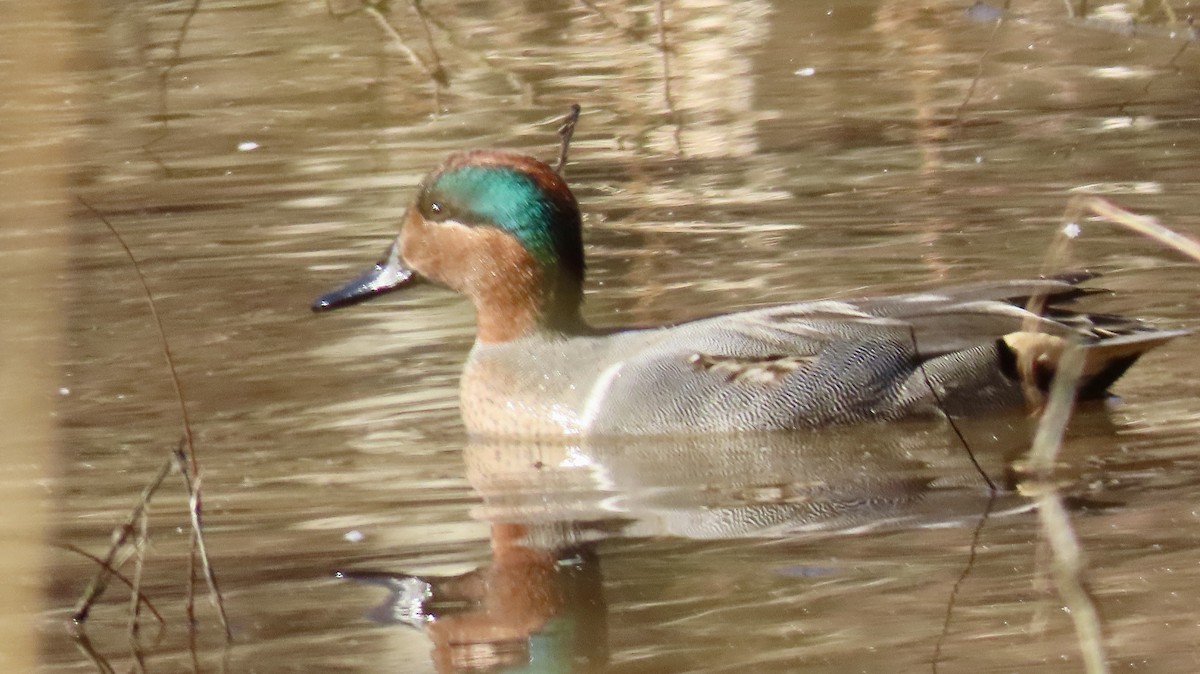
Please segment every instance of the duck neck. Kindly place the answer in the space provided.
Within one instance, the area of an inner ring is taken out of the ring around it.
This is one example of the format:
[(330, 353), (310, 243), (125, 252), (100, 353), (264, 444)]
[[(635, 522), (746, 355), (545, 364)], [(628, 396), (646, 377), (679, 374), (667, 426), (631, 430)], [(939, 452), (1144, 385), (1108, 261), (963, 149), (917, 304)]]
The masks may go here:
[(582, 282), (564, 275), (549, 274), (555, 281), (547, 284), (539, 270), (527, 268), (523, 271), (506, 277), (472, 295), (477, 317), (477, 341), (484, 344), (501, 343), (536, 334), (566, 336), (584, 334), (589, 328), (581, 316)]

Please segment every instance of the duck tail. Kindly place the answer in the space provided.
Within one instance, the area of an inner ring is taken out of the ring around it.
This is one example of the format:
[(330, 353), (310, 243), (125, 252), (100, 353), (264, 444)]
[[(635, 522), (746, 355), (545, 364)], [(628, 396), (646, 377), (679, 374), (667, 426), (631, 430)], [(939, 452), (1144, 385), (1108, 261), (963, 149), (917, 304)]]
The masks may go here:
[(1106, 338), (1091, 344), (1085, 344), (1084, 378), (1079, 389), (1079, 398), (1083, 400), (1104, 398), (1108, 395), (1108, 389), (1146, 352), (1175, 338), (1188, 334), (1186, 330), (1142, 332)]
[[(1154, 329), (1139, 323), (1139, 330), (1125, 334), (1108, 334), (1082, 343), (1084, 361), (1078, 395), (1081, 400), (1098, 399), (1107, 396), (1109, 388), (1146, 352), (1177, 337), (1188, 334), (1185, 330), (1166, 331)], [(1028, 382), (1043, 393), (1047, 393), (1062, 356), (1069, 344), (1065, 338), (1044, 333), (1020, 331), (1008, 334), (1000, 340), (1001, 368), (1006, 375), (1016, 380)]]

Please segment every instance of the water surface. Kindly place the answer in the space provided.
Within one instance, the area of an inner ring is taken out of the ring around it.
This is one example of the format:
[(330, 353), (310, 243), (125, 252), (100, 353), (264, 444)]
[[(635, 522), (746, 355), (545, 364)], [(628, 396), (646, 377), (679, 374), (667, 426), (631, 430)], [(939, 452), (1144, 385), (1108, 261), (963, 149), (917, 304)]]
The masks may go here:
[[(1036, 514), (1017, 493), (991, 493), (946, 426), (873, 427), (813, 436), (594, 446), (538, 447), (468, 443), (457, 416), (457, 375), (474, 333), (466, 302), (431, 285), (329, 315), (311, 315), (308, 302), (380, 256), (421, 176), (452, 151), (496, 145), (556, 157), (555, 119), (574, 101), (584, 106), (567, 173), (584, 210), (589, 273), (585, 314), (598, 325), (643, 324), (793, 300), (853, 296), (1036, 274), (1071, 197), (1097, 193), (1196, 237), (1200, 173), (1195, 158), (1200, 57), (1162, 32), (1133, 36), (1067, 20), (1062, 2), (1025, 3), (1001, 26), (967, 17), (963, 3), (688, 1), (422, 3), (426, 24), (408, 3), (392, 3), (391, 24), (425, 65), (416, 64), (363, 11), (336, 18), (322, 2), (77, 3), (70, 24), (78, 40), (71, 78), (53, 83), (69, 121), (73, 189), (126, 237), (154, 294), (188, 406), (203, 474), (209, 546), (223, 586), (234, 639), (226, 649), (209, 605), (199, 602), (200, 636), (192, 656), (181, 606), (187, 575), (187, 521), (176, 477), (153, 503), (144, 589), (170, 622), (159, 641), (147, 627), (145, 671), (463, 671), (532, 660), (545, 671), (1083, 671), (1072, 623), (1051, 585)], [(1117, 385), (1120, 400), (1080, 417), (1065, 448), (1079, 534), (1114, 670), (1195, 671), (1200, 570), (1200, 473), (1194, 339), (1181, 339), (1151, 354)], [(179, 437), (179, 410), (139, 282), (119, 244), (93, 213), (76, 204), (66, 288), (69, 298), (59, 412), (64, 473), (53, 485), (53, 539), (98, 554)], [(1153, 244), (1098, 222), (1090, 222), (1059, 268), (1090, 267), (1119, 295), (1097, 298), (1107, 310), (1137, 312), (1170, 327), (1198, 327), (1200, 270)], [(57, 547), (48, 573), (42, 672), (96, 671), (61, 626), (94, 565)], [(383, 573), (438, 577), (439, 619), (415, 629), (378, 607), (388, 596)], [(93, 647), (119, 670), (130, 668), (126, 594), (115, 584), (87, 626)], [(1000, 484), (1025, 448), (1020, 419), (972, 428), (985, 471)], [(449, 78), (443, 86), (426, 71), (437, 62)], [(376, 583), (337, 579), (338, 570)]]

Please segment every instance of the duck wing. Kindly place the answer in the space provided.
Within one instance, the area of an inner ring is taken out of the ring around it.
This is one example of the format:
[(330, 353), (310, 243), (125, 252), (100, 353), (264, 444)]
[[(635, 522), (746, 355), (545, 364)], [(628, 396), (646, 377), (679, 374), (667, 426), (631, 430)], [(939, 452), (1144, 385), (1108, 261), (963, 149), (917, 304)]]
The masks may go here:
[[(777, 306), (703, 319), (657, 330), (640, 331), (634, 341), (620, 344), (621, 356), (607, 372), (603, 385), (608, 410), (595, 408), (599, 428), (614, 419), (640, 433), (789, 428), (892, 419), (933, 412), (968, 413), (1022, 405), (1030, 372), (1038, 389), (1047, 387), (1065, 345), (1078, 340), (1089, 348), (1083, 397), (1098, 397), (1144, 352), (1183, 333), (1159, 330), (1137, 319), (1072, 311), (1060, 305), (1090, 291), (1063, 279), (968, 285), (935, 292), (845, 301), (828, 300)], [(1012, 303), (1033, 295), (1047, 295), (1048, 310), (1040, 316)]]

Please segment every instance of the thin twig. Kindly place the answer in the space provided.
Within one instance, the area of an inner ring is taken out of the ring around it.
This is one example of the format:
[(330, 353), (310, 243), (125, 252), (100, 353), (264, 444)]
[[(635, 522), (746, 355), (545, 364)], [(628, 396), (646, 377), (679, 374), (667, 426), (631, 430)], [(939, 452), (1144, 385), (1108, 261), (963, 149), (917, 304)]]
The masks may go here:
[[(1164, 67), (1172, 69), (1177, 76), (1181, 71), (1176, 64), (1177, 61), (1187, 49), (1192, 42), (1197, 39), (1193, 17), (1189, 16), (1186, 20), (1188, 37), (1183, 42), (1166, 64)], [(1148, 95), (1156, 78), (1151, 76), (1146, 82), (1142, 89), (1136, 96), (1132, 96), (1120, 104), (1116, 112), (1124, 114), (1129, 106), (1133, 104), (1135, 101)]]
[[(116, 239), (130, 261), (143, 291), (143, 295), (158, 333), (161, 351), (164, 357), (174, 390), (181, 417), (183, 437), (182, 445), (186, 447), (193, 474), (199, 472), (198, 462), (192, 438), (191, 426), (180, 377), (174, 365), (174, 360), (161, 318), (148, 283), (135, 256), (122, 235), (106, 217), (82, 198), (77, 199), (106, 226)], [(195, 540), (201, 533), (193, 528), (188, 570), (188, 579), (185, 603), (190, 628), (194, 628), (194, 598), (193, 589), (195, 578), (195, 557), (197, 550)]]
[(1002, 12), (995, 23), (989, 36), (987, 46), (984, 53), (980, 56), (976, 71), (963, 100), (956, 109), (953, 123), (961, 130), (963, 114), (975, 92), (978, 85), (982, 78), (986, 62), (996, 44), (996, 37), (1005, 20), (1005, 16)]
[(138, 530), (134, 545), (135, 557), (135, 564), (133, 581), (134, 585), (131, 600), (130, 613), (129, 636), (131, 644), (137, 645), (139, 636), (141, 613), (140, 608), (141, 604), (138, 598), (141, 593), (141, 586), (144, 568), (146, 547), (148, 540), (148, 516), (147, 509), (142, 510), (138, 518)]
[(1045, 411), (1040, 419), (1030, 453), (1029, 466), (1035, 476), (1035, 484), (1024, 486), (1023, 491), (1034, 494), (1038, 507), (1039, 520), (1052, 554), (1052, 572), (1059, 595), (1066, 605), (1074, 625), (1087, 674), (1103, 674), (1109, 671), (1104, 647), (1103, 630), (1098, 610), (1085, 581), (1086, 562), (1053, 478), (1054, 467), (1075, 401), (1085, 362), (1084, 346), (1072, 343), (1063, 353), (1052, 382)]
[(145, 657), (140, 638), (140, 621), (141, 617), (140, 604), (137, 599), (137, 595), (141, 593), (141, 586), (146, 550), (149, 538), (148, 531), (148, 511), (144, 508), (138, 519), (138, 533), (135, 544), (135, 565), (134, 582), (128, 638), (135, 668), (139, 674), (146, 674)]
[(113, 563), (120, 551), (125, 548), (129, 538), (134, 532), (134, 525), (176, 461), (173, 456), (160, 467), (154, 479), (144, 488), (139, 499), (124, 523), (114, 530), (112, 543), (106, 556), (100, 561), (101, 567), (83, 593), (72, 614), (72, 620), (79, 625), (86, 621), (92, 607), (105, 590), (112, 571), (121, 564)]
[(201, 486), (199, 478), (194, 481), (188, 470), (186, 458), (181, 451), (175, 451), (175, 458), (189, 496), (189, 510), (195, 540), (200, 552), (199, 557), (202, 563), (204, 574), (209, 591), (209, 596), (218, 612), (219, 619), (227, 639), (231, 639), (232, 635), (219, 586), (218, 580), (209, 558), (203, 535), (202, 516), (200, 505), (200, 492)]
[(569, 147), (581, 112), (581, 106), (577, 103), (571, 103), (570, 110), (562, 124), (558, 129), (557, 132), (561, 140), (559, 157), (555, 170), (560, 176), (565, 176), (565, 169), (567, 164)]
[(165, 139), (169, 133), (169, 122), (171, 118), (169, 114), (168, 103), (168, 81), (173, 70), (182, 63), (181, 55), (183, 46), (192, 21), (199, 11), (202, 0), (194, 0), (184, 17), (172, 46), (172, 53), (167, 65), (159, 74), (158, 82), (159, 100), (159, 117), (161, 128), (159, 134), (141, 146), (154, 162), (160, 166), (166, 175), (171, 176), (171, 170), (153, 150), (153, 146)]
[(390, 38), (392, 42), (408, 59), (413, 65), (422, 70), (427, 77), (440, 85), (444, 84), (445, 74), (443, 70), (439, 75), (440, 68), (431, 67), (416, 51), (409, 47), (397, 30), (393, 27), (386, 17), (376, 5), (364, 2), (362, 10), (370, 16), (381, 30)]
[(1109, 670), (1105, 653), (1103, 629), (1100, 615), (1084, 581), (1083, 575), (1086, 565), (1082, 549), (1075, 536), (1067, 513), (1057, 490), (1047, 489), (1037, 497), (1039, 518), (1043, 532), (1050, 544), (1054, 559), (1053, 568), (1057, 589), (1068, 609), (1075, 628), (1086, 671), (1090, 674), (1106, 674)]
[[(219, 591), (203, 539), (202, 522), (202, 495), (199, 483), (199, 466), (181, 380), (176, 369), (166, 333), (149, 285), (133, 252), (118, 230), (106, 217), (80, 197), (79, 201), (105, 225), (118, 241), (131, 263), (141, 286), (152, 317), (158, 331), (161, 349), (169, 371), (181, 417), (183, 439), (173, 455), (183, 457), (185, 466), (181, 468), (189, 489), (189, 510), (192, 527), (192, 536), (186, 603), (190, 625), (194, 626), (194, 605), (195, 555), (199, 552), (210, 592), (210, 599), (218, 609), (218, 613), (227, 638), (231, 637), (222, 597)], [(197, 481), (195, 489), (191, 488), (191, 478), (194, 474)]]
[(945, 611), (942, 630), (935, 644), (934, 652), (931, 661), (931, 667), (933, 674), (937, 674), (945, 641), (948, 636), (954, 610), (961, 587), (973, 569), (977, 558), (981, 536), (995, 503), (997, 495), (997, 491), (991, 491), (988, 501), (972, 536), (967, 563), (952, 587)]
[(655, 17), (657, 30), (658, 46), (662, 60), (662, 75), (664, 100), (673, 129), (673, 136), (676, 147), (676, 154), (683, 157), (681, 130), (682, 126), (680, 114), (676, 108), (671, 90), (670, 54), (671, 49), (667, 39), (666, 15), (665, 0), (655, 0)]
[(105, 657), (97, 651), (85, 632), (81, 630), (77, 630), (72, 634), (73, 640), (76, 646), (81, 652), (96, 668), (100, 674), (116, 674), (112, 666)]
[[(511, 70), (496, 66), (496, 61), (486, 54), (480, 53), (476, 45), (463, 40), (445, 23), (439, 20), (436, 15), (431, 13), (419, 1), (414, 3), (420, 13), (423, 27), (430, 37), (430, 46), (437, 61), (435, 72), (441, 67), (440, 57), (433, 48), (432, 33), (431, 28), (435, 28), (443, 34), (444, 38), (453, 48), (456, 57), (468, 57), (483, 67), (498, 73), (507, 81), (514, 91), (520, 93), (526, 100), (533, 101), (533, 86), (519, 75)], [(360, 7), (338, 15), (330, 11), (330, 15), (340, 19), (360, 11)], [(444, 84), (448, 84), (450, 75), (446, 72)], [(439, 94), (439, 89), (434, 87), (435, 100)], [(440, 105), (436, 108), (440, 113)]]
[(947, 410), (945, 404), (928, 374), (924, 362), (920, 361), (920, 349), (917, 342), (915, 328), (909, 324), (910, 339), (913, 347), (914, 356), (918, 361), (917, 366), (927, 387), (930, 391), (938, 408), (944, 416), (963, 447), (976, 470), (982, 477), (991, 492), (996, 493), (997, 487), (979, 462), (967, 440), (952, 416)]
[(129, 645), (133, 661), (134, 668), (138, 674), (146, 674), (145, 654), (139, 640), (131, 634), (129, 636)]
[[(1089, 593), (1084, 575), (1086, 564), (1083, 551), (1076, 537), (1054, 480), (1053, 472), (1075, 401), (1085, 365), (1085, 346), (1072, 342), (1066, 347), (1059, 360), (1029, 455), (1028, 467), (1035, 477), (1032, 484), (1023, 485), (1022, 491), (1033, 495), (1037, 503), (1042, 532), (1050, 547), (1052, 573), (1057, 591), (1070, 612), (1087, 673), (1103, 674), (1109, 671), (1104, 644), (1103, 625), (1095, 602)], [(1160, 225), (1150, 218), (1134, 214), (1097, 197), (1073, 197), (1066, 209), (1063, 226), (1046, 264), (1059, 257), (1069, 241), (1078, 235), (1079, 222), (1086, 211), (1153, 239), (1200, 261), (1200, 244)], [(1040, 311), (1046, 301), (1044, 296), (1036, 296), (1029, 299), (1030, 310)]]
[(190, 420), (181, 383), (161, 318), (146, 278), (130, 247), (122, 235), (106, 217), (82, 198), (78, 198), (79, 202), (104, 224), (116, 239), (130, 261), (143, 291), (144, 298), (158, 332), (161, 351), (164, 357), (174, 390), (182, 422), (184, 442), (192, 471), (198, 471), (198, 464), (194, 446)]
[[(106, 564), (104, 560), (70, 543), (59, 543), (55, 545), (69, 551), (73, 552), (90, 560), (103, 568), (111, 575), (127, 586), (130, 590), (134, 590), (134, 583), (118, 570)], [(151, 612), (160, 625), (165, 625), (165, 620), (147, 596), (135, 590), (134, 595), (138, 597), (140, 602)]]
[(433, 60), (432, 78), (441, 86), (448, 86), (449, 82), (449, 75), (442, 63), (440, 55), (436, 47), (430, 27), (430, 18), (420, 0), (411, 0), (411, 5), (420, 18), (420, 22)]

